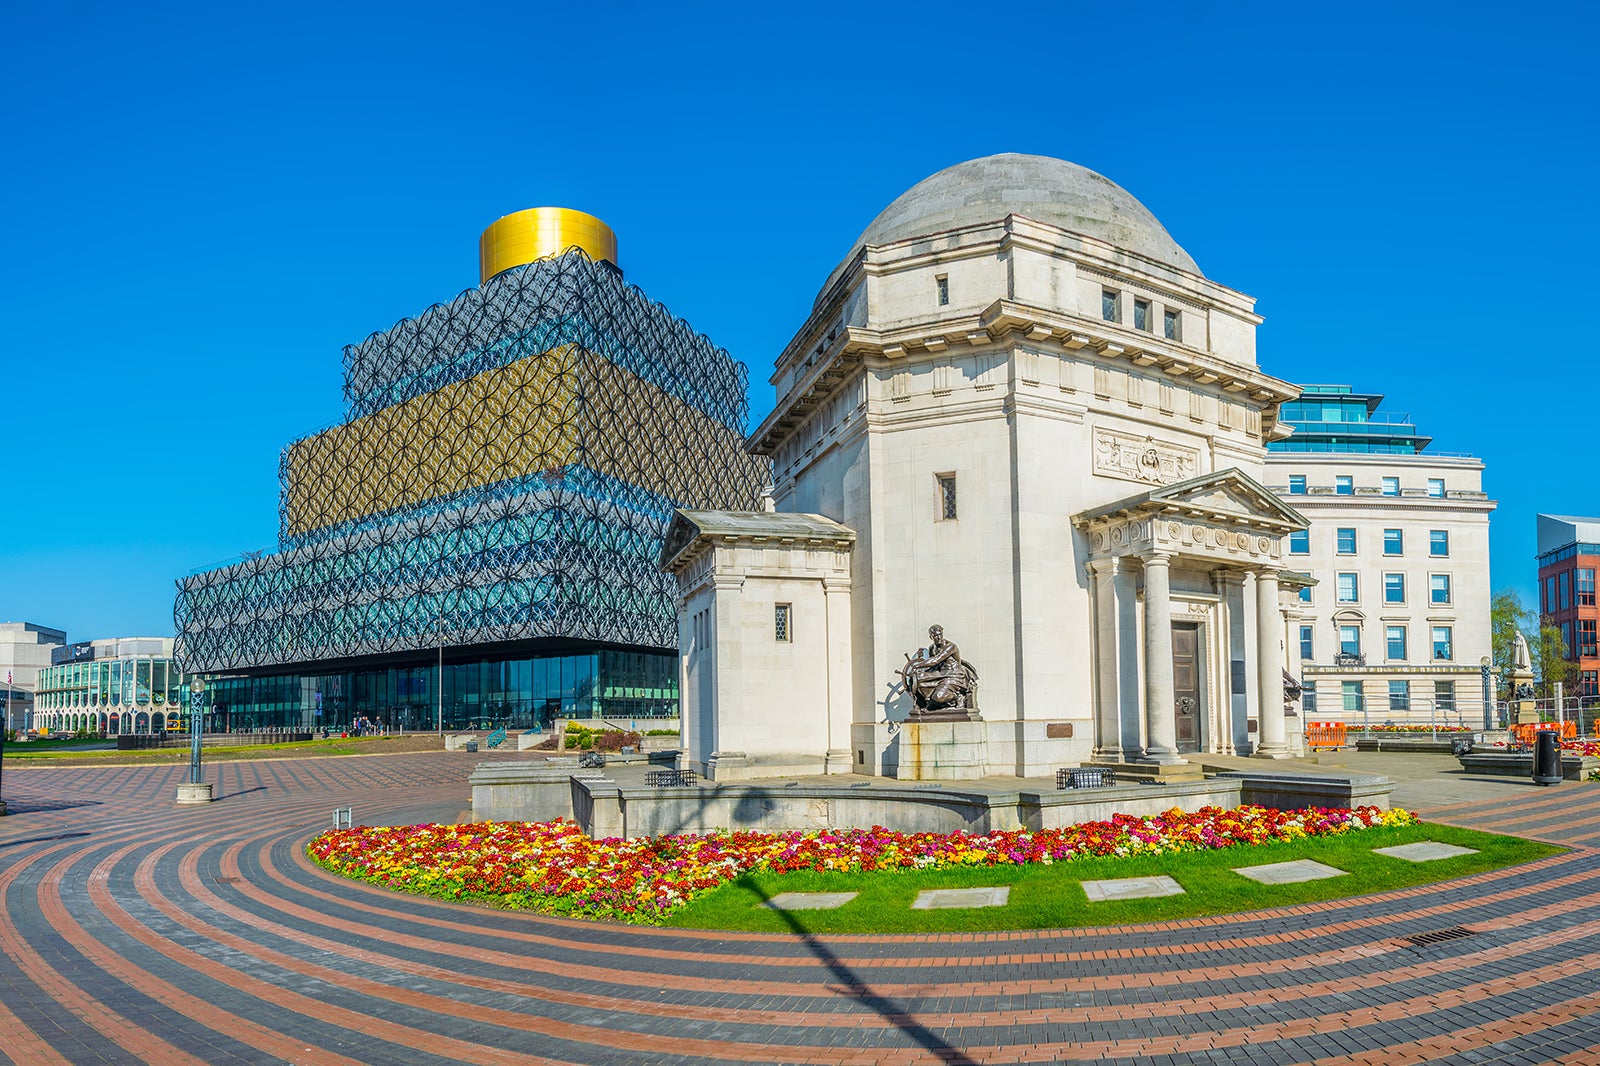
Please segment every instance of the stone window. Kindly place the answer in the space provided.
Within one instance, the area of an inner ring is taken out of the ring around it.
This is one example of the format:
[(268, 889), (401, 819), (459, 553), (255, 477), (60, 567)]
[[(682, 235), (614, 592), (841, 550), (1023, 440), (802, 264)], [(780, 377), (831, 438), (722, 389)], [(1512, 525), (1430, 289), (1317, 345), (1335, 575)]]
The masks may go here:
[(775, 604), (775, 624), (774, 633), (776, 642), (792, 642), (792, 629), (791, 625), (792, 605), (785, 603)]
[(947, 306), (949, 303), (949, 287), (947, 275), (939, 275), (935, 277), (936, 284), (937, 300), (938, 306)]
[(1437, 710), (1447, 713), (1452, 713), (1456, 710), (1455, 699), (1455, 681), (1434, 681), (1434, 699)]
[(1382, 490), (1382, 494), (1386, 496), (1400, 496), (1399, 480), (1397, 476), (1385, 476), (1381, 478)]
[(1353, 495), (1353, 481), (1352, 476), (1346, 475), (1337, 475), (1335, 478), (1335, 495)]
[(1406, 600), (1405, 573), (1384, 573), (1384, 603), (1389, 604), (1404, 604)]
[(1309, 716), (1317, 713), (1317, 696), (1316, 683), (1310, 680), (1302, 679), (1302, 709)]
[(1437, 661), (1449, 661), (1453, 659), (1453, 629), (1449, 626), (1433, 626), (1432, 631), (1432, 658)]
[(1120, 307), (1120, 293), (1114, 290), (1102, 289), (1102, 319), (1109, 322), (1121, 322)]
[(1309, 530), (1297, 530), (1291, 532), (1289, 536), (1289, 554), (1294, 555), (1306, 555), (1310, 554), (1309, 539)]
[(1389, 710), (1409, 711), (1409, 680), (1390, 680), (1388, 685)]
[(1151, 331), (1151, 301), (1136, 298), (1134, 302), (1134, 325), (1136, 329), (1146, 332)]
[(1354, 603), (1359, 602), (1359, 589), (1358, 574), (1351, 572), (1339, 572), (1337, 576), (1337, 603)]
[(1312, 587), (1308, 584), (1300, 587), (1299, 592), (1299, 598), (1300, 602), (1308, 604), (1312, 602)]
[(1448, 605), (1452, 603), (1451, 582), (1450, 574), (1430, 574), (1430, 603), (1434, 605)]
[(1361, 681), (1342, 681), (1341, 686), (1341, 692), (1344, 711), (1364, 711), (1364, 695)]
[(1403, 531), (1399, 529), (1384, 529), (1384, 554), (1395, 556), (1403, 555)]
[(1431, 557), (1448, 557), (1450, 553), (1449, 542), (1449, 530), (1430, 530), (1429, 540)]
[(1289, 475), (1289, 491), (1290, 495), (1307, 495), (1307, 484), (1305, 475)]
[(1356, 529), (1352, 527), (1341, 527), (1337, 529), (1336, 544), (1337, 553), (1343, 555), (1354, 555), (1357, 551)]
[(957, 519), (957, 496), (956, 475), (951, 473), (936, 474), (938, 515), (940, 521), (952, 521)]
[(1310, 661), (1314, 659), (1313, 650), (1313, 642), (1314, 628), (1310, 625), (1299, 625), (1300, 656), (1303, 661)]
[(1435, 498), (1444, 498), (1446, 493), (1444, 479), (1428, 479), (1427, 496)]
[(1172, 309), (1163, 309), (1163, 325), (1164, 337), (1169, 340), (1177, 342), (1182, 342), (1182, 325), (1180, 312)]
[(1386, 639), (1386, 658), (1391, 661), (1404, 661), (1407, 657), (1407, 628), (1403, 625), (1391, 625), (1386, 627), (1385, 635)]
[(1359, 655), (1361, 651), (1361, 631), (1359, 625), (1342, 625), (1338, 627), (1340, 643), (1340, 653), (1346, 655)]

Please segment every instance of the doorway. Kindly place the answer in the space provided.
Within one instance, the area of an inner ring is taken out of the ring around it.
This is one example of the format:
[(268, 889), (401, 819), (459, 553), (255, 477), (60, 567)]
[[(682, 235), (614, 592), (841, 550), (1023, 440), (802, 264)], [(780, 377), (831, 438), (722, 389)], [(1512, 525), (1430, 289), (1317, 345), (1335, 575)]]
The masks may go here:
[(1179, 753), (1194, 753), (1201, 750), (1201, 720), (1202, 714), (1200, 644), (1200, 625), (1196, 623), (1174, 623), (1172, 636), (1174, 693), (1176, 725), (1176, 745)]

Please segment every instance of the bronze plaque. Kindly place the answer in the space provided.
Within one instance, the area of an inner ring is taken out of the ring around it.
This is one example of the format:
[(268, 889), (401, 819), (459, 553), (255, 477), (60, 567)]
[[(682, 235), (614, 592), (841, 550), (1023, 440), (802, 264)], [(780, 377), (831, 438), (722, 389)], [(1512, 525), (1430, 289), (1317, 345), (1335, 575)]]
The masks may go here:
[(1048, 723), (1046, 735), (1049, 739), (1068, 738), (1073, 738), (1073, 723)]

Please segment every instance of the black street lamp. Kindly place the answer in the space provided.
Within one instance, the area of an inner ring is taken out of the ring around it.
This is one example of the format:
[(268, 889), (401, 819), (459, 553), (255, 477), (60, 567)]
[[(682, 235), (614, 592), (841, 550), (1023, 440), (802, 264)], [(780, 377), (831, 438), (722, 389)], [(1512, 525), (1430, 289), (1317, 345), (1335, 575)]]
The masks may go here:
[(176, 802), (181, 805), (202, 804), (212, 802), (212, 784), (203, 780), (201, 760), (203, 725), (206, 692), (205, 681), (198, 676), (191, 678), (190, 727), (191, 742), (188, 781), (178, 786)]
[(1483, 702), (1483, 713), (1484, 729), (1488, 731), (1495, 728), (1492, 716), (1491, 687), (1491, 660), (1489, 656), (1483, 656), (1480, 660)]

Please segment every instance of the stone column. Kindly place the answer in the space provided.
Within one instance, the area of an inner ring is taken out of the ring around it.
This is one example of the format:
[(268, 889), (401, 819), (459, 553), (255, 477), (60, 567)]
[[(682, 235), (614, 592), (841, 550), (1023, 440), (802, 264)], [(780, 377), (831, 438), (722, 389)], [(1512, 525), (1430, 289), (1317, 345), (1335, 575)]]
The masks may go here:
[(1257, 608), (1256, 612), (1258, 717), (1259, 743), (1255, 755), (1266, 758), (1288, 758), (1282, 698), (1284, 661), (1284, 618), (1279, 602), (1279, 583), (1276, 573), (1264, 572), (1256, 576)]
[(1176, 749), (1176, 733), (1170, 588), (1170, 557), (1157, 553), (1145, 558), (1145, 602), (1144, 621), (1146, 716), (1146, 753), (1141, 761), (1168, 764), (1184, 762)]
[(825, 773), (850, 773), (854, 768), (851, 729), (853, 719), (851, 661), (851, 584), (846, 560), (838, 575), (824, 578), (823, 585), (825, 603), (828, 707), (827, 750), (825, 757)]
[(1119, 563), (1118, 559), (1101, 559), (1088, 561), (1087, 569), (1091, 577), (1092, 631), (1094, 639), (1092, 662), (1094, 683), (1095, 717), (1094, 758), (1118, 763), (1123, 757), (1120, 722), (1120, 649), (1116, 579)]

